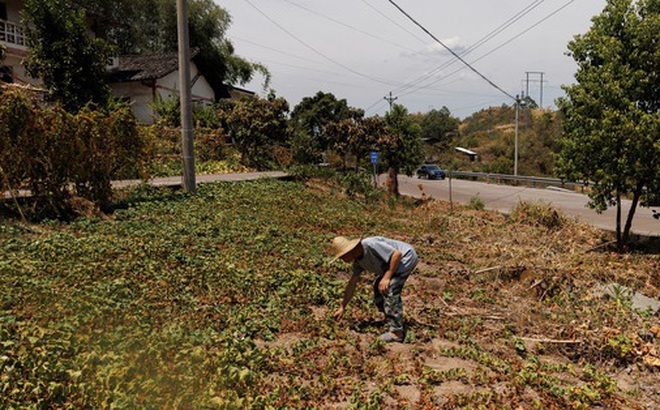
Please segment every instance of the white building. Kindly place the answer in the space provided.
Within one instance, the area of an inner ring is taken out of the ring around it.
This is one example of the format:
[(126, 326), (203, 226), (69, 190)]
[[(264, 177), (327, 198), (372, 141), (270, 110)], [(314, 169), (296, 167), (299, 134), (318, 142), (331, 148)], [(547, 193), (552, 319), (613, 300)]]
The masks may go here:
[(29, 85), (34, 85), (39, 83), (39, 81), (28, 76), (22, 63), (27, 54), (27, 45), (24, 26), (22, 25), (20, 13), (23, 8), (23, 0), (0, 0), (0, 42), (6, 49), (6, 58), (0, 65), (3, 67), (1, 76), (3, 81)]
[[(138, 120), (144, 123), (151, 123), (155, 120), (152, 104), (160, 99), (165, 100), (173, 98), (179, 98), (179, 68), (177, 52), (166, 54), (121, 56), (115, 59), (109, 70), (109, 83), (113, 95), (120, 98), (129, 99), (133, 102), (133, 110)], [(239, 93), (245, 96), (254, 96), (254, 93), (228, 86), (218, 81), (213, 80), (216, 76), (208, 74), (209, 65), (204, 62), (198, 51), (192, 50), (190, 65), (192, 102), (198, 104), (209, 105), (223, 98), (231, 98)]]

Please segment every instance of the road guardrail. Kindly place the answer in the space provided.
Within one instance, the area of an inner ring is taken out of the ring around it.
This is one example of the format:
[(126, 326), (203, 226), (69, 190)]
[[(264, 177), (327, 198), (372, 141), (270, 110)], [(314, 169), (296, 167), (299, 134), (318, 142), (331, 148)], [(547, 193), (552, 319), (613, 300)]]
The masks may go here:
[(555, 178), (528, 176), (521, 176), (493, 173), (488, 173), (464, 171), (448, 171), (448, 176), (451, 177), (476, 178), (484, 179), (488, 181), (516, 181), (527, 182), (537, 184), (544, 184), (571, 187), (585, 187), (590, 185), (589, 182), (570, 182)]

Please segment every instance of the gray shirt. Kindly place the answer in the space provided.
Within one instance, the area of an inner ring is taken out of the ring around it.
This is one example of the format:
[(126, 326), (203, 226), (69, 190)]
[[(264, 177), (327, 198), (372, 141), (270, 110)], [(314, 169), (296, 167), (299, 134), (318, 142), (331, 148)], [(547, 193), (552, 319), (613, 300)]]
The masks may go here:
[(398, 250), (402, 255), (401, 261), (395, 274), (398, 274), (414, 268), (417, 262), (417, 255), (414, 249), (411, 245), (404, 242), (382, 237), (371, 237), (362, 239), (361, 243), (364, 249), (364, 254), (353, 262), (353, 274), (358, 275), (364, 271), (372, 272), (379, 276), (383, 275), (389, 268), (390, 260), (395, 250)]

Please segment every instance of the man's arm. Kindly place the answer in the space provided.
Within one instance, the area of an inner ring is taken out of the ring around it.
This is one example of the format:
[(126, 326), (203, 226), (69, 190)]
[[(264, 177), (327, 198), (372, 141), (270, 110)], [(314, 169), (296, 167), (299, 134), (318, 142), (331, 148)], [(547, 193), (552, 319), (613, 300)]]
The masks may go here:
[(333, 316), (337, 319), (341, 319), (344, 313), (345, 308), (351, 300), (354, 294), (358, 280), (359, 280), (359, 275), (354, 274), (351, 277), (345, 289), (343, 299), (340, 306)]
[(385, 272), (379, 284), (379, 290), (383, 295), (388, 291), (390, 281), (395, 272), (396, 272), (401, 261), (402, 256), (401, 252), (395, 249), (390, 259), (389, 265), (389, 269)]

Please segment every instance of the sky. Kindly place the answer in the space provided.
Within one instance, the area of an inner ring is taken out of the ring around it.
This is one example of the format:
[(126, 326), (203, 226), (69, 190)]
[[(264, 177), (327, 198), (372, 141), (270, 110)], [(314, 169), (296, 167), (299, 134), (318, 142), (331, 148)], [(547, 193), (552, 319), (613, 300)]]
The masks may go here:
[[(367, 116), (382, 115), (388, 111), (390, 92), (395, 104), (402, 104), (412, 113), (423, 113), (446, 106), (455, 117), (464, 118), (486, 107), (512, 104), (514, 96), (529, 92), (529, 96), (545, 107), (555, 108), (555, 99), (563, 95), (562, 85), (574, 83), (575, 63), (566, 53), (568, 41), (590, 29), (592, 17), (600, 13), (607, 0), (279, 0), (214, 0), (231, 15), (232, 22), (227, 34), (238, 55), (250, 61), (264, 64), (273, 76), (269, 88), (288, 101), (292, 109), (304, 98), (321, 91), (346, 100), (350, 106), (364, 109)], [(264, 96), (269, 92), (263, 89), (263, 77), (259, 76), (243, 87)], [(453, 55), (459, 55), (472, 69)], [(407, 17), (404, 12), (419, 24), (421, 28)]]

